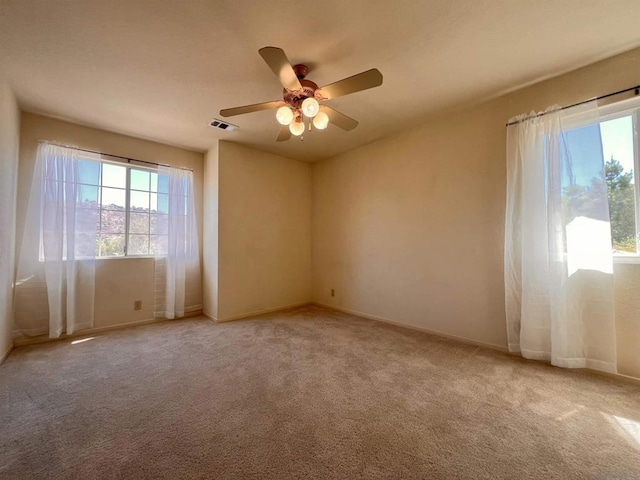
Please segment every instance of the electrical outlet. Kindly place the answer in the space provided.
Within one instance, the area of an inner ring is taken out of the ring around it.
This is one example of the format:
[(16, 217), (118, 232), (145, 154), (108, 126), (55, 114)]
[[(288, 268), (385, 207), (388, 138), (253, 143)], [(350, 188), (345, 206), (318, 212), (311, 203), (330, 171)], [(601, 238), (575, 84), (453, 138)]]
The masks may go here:
[(335, 297), (335, 289), (331, 289), (331, 297)]
[(141, 310), (142, 308), (142, 302), (141, 300), (137, 300), (135, 301), (134, 302), (134, 310)]

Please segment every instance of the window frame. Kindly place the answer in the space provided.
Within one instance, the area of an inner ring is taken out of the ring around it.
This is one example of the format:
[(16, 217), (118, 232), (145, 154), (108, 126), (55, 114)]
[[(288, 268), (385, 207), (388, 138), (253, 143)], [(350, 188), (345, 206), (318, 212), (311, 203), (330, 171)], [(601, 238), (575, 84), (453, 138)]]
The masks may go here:
[(599, 116), (598, 121), (600, 123), (631, 115), (632, 123), (633, 144), (634, 154), (634, 173), (633, 177), (634, 191), (635, 220), (636, 232), (635, 238), (636, 244), (636, 253), (613, 253), (613, 263), (620, 264), (640, 264), (640, 177), (640, 145), (639, 140), (640, 112), (640, 98), (636, 96), (629, 99), (597, 107)]

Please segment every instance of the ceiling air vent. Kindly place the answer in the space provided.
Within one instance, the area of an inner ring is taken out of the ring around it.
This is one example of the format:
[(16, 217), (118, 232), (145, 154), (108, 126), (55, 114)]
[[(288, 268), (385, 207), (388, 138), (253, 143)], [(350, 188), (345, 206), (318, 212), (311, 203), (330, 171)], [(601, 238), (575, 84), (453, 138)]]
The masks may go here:
[(210, 123), (210, 126), (216, 128), (230, 132), (233, 131), (237, 130), (239, 127), (236, 125), (231, 124), (214, 118)]

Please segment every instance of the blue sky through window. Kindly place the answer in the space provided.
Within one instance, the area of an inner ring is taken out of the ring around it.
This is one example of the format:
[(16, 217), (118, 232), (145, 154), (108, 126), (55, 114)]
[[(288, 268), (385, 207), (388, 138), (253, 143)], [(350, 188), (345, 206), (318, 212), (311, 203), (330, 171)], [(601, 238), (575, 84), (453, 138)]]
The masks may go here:
[(564, 137), (566, 141), (566, 146), (572, 160), (571, 171), (573, 179), (569, 178), (569, 170), (568, 165), (563, 174), (563, 185), (568, 185), (573, 184), (585, 186), (589, 186), (593, 178), (602, 178), (604, 171), (602, 142), (598, 124), (594, 124), (572, 130), (566, 132)]
[(634, 156), (632, 116), (628, 115), (619, 118), (603, 122), (600, 124), (602, 140), (602, 148), (604, 160), (609, 161), (612, 157), (620, 162), (624, 168), (625, 172), (629, 172), (634, 170)]

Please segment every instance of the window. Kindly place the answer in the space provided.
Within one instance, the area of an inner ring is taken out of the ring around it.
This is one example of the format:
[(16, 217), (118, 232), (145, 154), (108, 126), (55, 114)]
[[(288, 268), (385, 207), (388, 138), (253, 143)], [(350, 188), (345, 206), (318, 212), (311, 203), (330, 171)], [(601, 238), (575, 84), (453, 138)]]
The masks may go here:
[(601, 149), (604, 162), (604, 179), (600, 174), (593, 176), (594, 169), (586, 169), (584, 165), (579, 168), (572, 168), (568, 174), (572, 179), (563, 179), (569, 186), (564, 188), (570, 213), (573, 199), (584, 209), (598, 210), (595, 199), (599, 196), (589, 194), (606, 188), (608, 200), (613, 254), (616, 261), (640, 262), (640, 215), (639, 180), (636, 174), (639, 168), (638, 147), (638, 127), (640, 123), (640, 99), (635, 98), (630, 100), (616, 103), (599, 108), (599, 125), (601, 145), (594, 143), (594, 136), (585, 134), (596, 125), (591, 121), (577, 119), (572, 130), (566, 131), (567, 149), (580, 156), (596, 158), (587, 152)]
[(638, 229), (638, 215), (640, 211), (640, 199), (638, 195), (638, 179), (636, 173), (638, 169), (638, 139), (637, 130), (640, 118), (640, 104), (635, 98), (631, 103), (623, 102), (601, 108), (601, 116), (600, 129), (602, 142), (603, 158), (605, 162), (605, 178), (608, 196), (611, 226), (611, 231), (614, 255), (618, 257), (636, 257), (640, 252)]
[(78, 193), (80, 197), (79, 208), (90, 208), (99, 209), (99, 234), (96, 240), (95, 251), (97, 257), (145, 256), (166, 253), (168, 236), (169, 190), (169, 179), (167, 175), (160, 174), (145, 168), (83, 158), (79, 161), (78, 174), (79, 179)]

